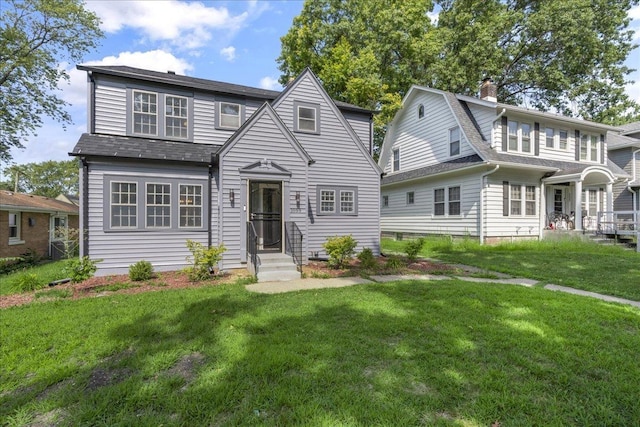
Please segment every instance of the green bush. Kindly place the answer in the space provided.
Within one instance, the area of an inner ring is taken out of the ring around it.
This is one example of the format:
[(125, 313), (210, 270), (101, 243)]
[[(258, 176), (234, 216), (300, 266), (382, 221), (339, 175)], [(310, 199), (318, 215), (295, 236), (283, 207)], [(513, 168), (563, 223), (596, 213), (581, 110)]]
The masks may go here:
[(153, 267), (151, 263), (145, 260), (141, 260), (129, 266), (129, 278), (133, 281), (141, 281), (150, 280), (153, 276)]
[(75, 283), (81, 282), (88, 279), (92, 277), (97, 269), (97, 262), (101, 262), (98, 260), (94, 261), (87, 256), (80, 258), (73, 258), (66, 261), (66, 265), (64, 269), (66, 275)]
[(385, 269), (393, 271), (396, 271), (401, 269), (405, 266), (403, 260), (396, 256), (390, 256), (385, 263)]
[(407, 258), (411, 261), (415, 261), (418, 255), (424, 246), (425, 240), (424, 238), (420, 238), (411, 240), (406, 243), (404, 251), (407, 255)]
[(371, 249), (369, 248), (365, 248), (356, 256), (360, 262), (360, 266), (364, 269), (373, 269), (377, 266), (376, 260)]
[(36, 274), (26, 272), (28, 273), (23, 273), (16, 279), (15, 285), (18, 291), (23, 292), (33, 291), (34, 290), (39, 289), (45, 286), (45, 283), (41, 282)]
[(187, 257), (187, 262), (192, 263), (192, 265), (186, 269), (188, 276), (191, 281), (200, 281), (208, 279), (214, 271), (218, 263), (222, 258), (222, 254), (227, 250), (222, 244), (218, 246), (214, 246), (207, 248), (200, 243), (189, 239), (187, 239), (186, 244), (192, 255)]
[(338, 236), (328, 237), (323, 245), (329, 257), (328, 265), (332, 268), (337, 268), (335, 269), (343, 268), (354, 255), (357, 242), (350, 234), (345, 236)]

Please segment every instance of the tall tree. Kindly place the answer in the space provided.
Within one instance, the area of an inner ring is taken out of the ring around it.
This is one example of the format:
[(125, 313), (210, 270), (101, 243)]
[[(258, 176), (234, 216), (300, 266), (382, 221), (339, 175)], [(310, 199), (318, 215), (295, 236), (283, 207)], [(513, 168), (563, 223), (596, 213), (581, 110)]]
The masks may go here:
[[(427, 0), (307, 0), (288, 33), (282, 37), (282, 50), (278, 62), (282, 73), (280, 81), (285, 83), (307, 66), (311, 67), (334, 98), (368, 108), (380, 109), (382, 113), (376, 119), (378, 134), (399, 107), (399, 99), (413, 83), (464, 94), (477, 94), (481, 79), (492, 76), (499, 87), (499, 97), (502, 102), (527, 105), (544, 110), (554, 109), (563, 113), (611, 123), (633, 119), (639, 112), (638, 107), (623, 91), (630, 70), (623, 64), (634, 47), (627, 12), (638, 0), (447, 0), (435, 2)], [(437, 23), (433, 23), (434, 11), (438, 12)]]
[(56, 94), (59, 82), (70, 78), (60, 63), (66, 61), (74, 63), (80, 61), (84, 55), (97, 46), (98, 41), (103, 35), (99, 27), (100, 21), (95, 14), (84, 9), (82, 0), (2, 0), (0, 19), (0, 87), (2, 98), (0, 105), (0, 160), (8, 161), (11, 157), (10, 152), (11, 147), (23, 148), (22, 140), (30, 135), (36, 135), (36, 130), (42, 123), (42, 116), (48, 116), (64, 124), (71, 123), (71, 118), (66, 109), (67, 103)]
[(38, 163), (30, 163), (6, 167), (3, 172), (7, 180), (0, 183), (0, 187), (10, 190), (16, 190), (16, 178), (17, 180), (17, 192), (28, 193), (53, 198), (61, 194), (69, 194), (73, 195), (78, 194), (79, 188), (79, 170), (77, 160), (69, 160), (67, 161), (46, 161)]

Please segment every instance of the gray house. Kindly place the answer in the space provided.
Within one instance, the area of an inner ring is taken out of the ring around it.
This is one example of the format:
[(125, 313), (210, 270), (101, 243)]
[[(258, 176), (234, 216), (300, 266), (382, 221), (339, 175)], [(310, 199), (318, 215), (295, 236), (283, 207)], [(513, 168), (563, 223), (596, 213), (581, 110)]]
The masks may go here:
[[(85, 231), (80, 253), (100, 260), (98, 274), (124, 273), (137, 260), (149, 260), (157, 271), (179, 269), (186, 265), (186, 239), (192, 239), (206, 245), (223, 245), (227, 248), (220, 269), (255, 268), (274, 255), (294, 266), (291, 256), (298, 254), (296, 261), (305, 264), (309, 257), (326, 257), (322, 245), (328, 236), (352, 234), (361, 249), (367, 247), (379, 254), (380, 169), (370, 155), (372, 140), (372, 112), (349, 104), (332, 101), (310, 69), (305, 71), (280, 92), (121, 66), (77, 66), (88, 73), (89, 95), (88, 133), (83, 134), (70, 155), (81, 158), (81, 228)], [(278, 279), (288, 275), (278, 272)]]
[(608, 146), (609, 154), (609, 158), (617, 165), (630, 175), (630, 179), (617, 183), (614, 187), (614, 210), (619, 211), (640, 211), (640, 122), (636, 122), (620, 126), (620, 132), (609, 132), (608, 135), (609, 142)]

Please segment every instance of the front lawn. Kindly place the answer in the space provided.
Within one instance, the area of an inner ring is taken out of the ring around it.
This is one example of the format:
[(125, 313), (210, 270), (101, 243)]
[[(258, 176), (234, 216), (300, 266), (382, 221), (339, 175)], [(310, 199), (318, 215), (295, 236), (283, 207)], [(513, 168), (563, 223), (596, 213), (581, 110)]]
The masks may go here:
[[(40, 288), (45, 287), (49, 283), (56, 280), (64, 279), (66, 274), (63, 270), (65, 265), (65, 260), (60, 261), (49, 262), (15, 271), (9, 274), (0, 275), (0, 295), (6, 295), (25, 291), (21, 287), (21, 282), (36, 281)], [(33, 275), (33, 280), (26, 276)]]
[(640, 311), (633, 308), (535, 288), (447, 280), (428, 282), (408, 281), (269, 295), (248, 293), (243, 286), (231, 285), (40, 303), (0, 311), (0, 418), (8, 425), (351, 425), (440, 425), (444, 426), (581, 425), (634, 425), (640, 418), (640, 366), (637, 362), (637, 350), (640, 346)]
[[(465, 240), (452, 243), (449, 238), (426, 238), (426, 243), (421, 253), (422, 256), (436, 258), (447, 262), (465, 264), (512, 275), (575, 288), (640, 301), (640, 253), (625, 250), (620, 246), (606, 246), (577, 240), (552, 241), (548, 240), (492, 245), (480, 245), (470, 240)], [(401, 252), (407, 241), (396, 241), (389, 239), (382, 239), (382, 251)]]

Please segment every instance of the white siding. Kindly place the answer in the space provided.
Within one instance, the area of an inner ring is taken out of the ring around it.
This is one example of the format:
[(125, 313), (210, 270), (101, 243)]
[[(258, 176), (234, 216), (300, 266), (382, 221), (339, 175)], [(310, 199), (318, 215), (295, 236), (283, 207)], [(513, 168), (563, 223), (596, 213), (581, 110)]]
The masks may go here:
[[(382, 196), (389, 196), (389, 206), (381, 208), (381, 231), (386, 232), (391, 232), (425, 234), (441, 234), (461, 236), (465, 235), (478, 236), (478, 206), (480, 199), (480, 174), (476, 173), (464, 176), (458, 176), (384, 187), (382, 191)], [(460, 186), (461, 196), (461, 216), (434, 216), (434, 189), (445, 188)], [(407, 205), (406, 193), (414, 191), (414, 205)]]
[[(309, 166), (308, 231), (309, 250), (313, 255), (326, 256), (322, 245), (328, 236), (352, 234), (358, 242), (359, 249), (367, 247), (377, 254), (379, 249), (380, 178), (378, 169), (369, 161), (368, 154), (359, 147), (360, 142), (354, 140), (343, 123), (336, 114), (341, 114), (321, 95), (310, 74), (298, 81), (296, 86), (291, 88), (275, 107), (279, 115), (290, 129), (293, 129), (293, 104), (296, 99), (320, 105), (321, 128), (320, 135), (297, 132), (295, 136), (300, 142), (316, 163)], [(318, 186), (346, 186), (357, 186), (358, 208), (358, 216), (318, 216), (316, 210), (316, 190)]]
[[(400, 172), (440, 163), (455, 158), (449, 156), (449, 129), (458, 126), (455, 118), (444, 97), (440, 94), (420, 91), (403, 106), (402, 116), (395, 126), (393, 133), (393, 145), (391, 152), (397, 148), (400, 153)], [(476, 154), (461, 132), (460, 155), (455, 157), (462, 157)], [(389, 160), (384, 168), (385, 173), (392, 174), (393, 154), (391, 153)], [(418, 118), (418, 106), (421, 104), (425, 106), (425, 113), (423, 118)]]
[[(193, 239), (207, 246), (208, 236), (206, 231), (168, 231), (104, 232), (104, 208), (107, 203), (104, 198), (104, 176), (120, 175), (163, 179), (170, 178), (191, 178), (207, 181), (207, 168), (165, 167), (151, 167), (140, 164), (115, 165), (111, 164), (91, 163), (89, 175), (89, 237), (89, 256), (95, 260), (102, 259), (98, 264), (98, 275), (117, 274), (127, 273), (130, 265), (140, 260), (145, 260), (152, 263), (156, 271), (177, 270), (186, 266), (186, 258), (190, 253), (186, 246), (186, 239)], [(138, 221), (143, 220), (144, 214), (139, 212)], [(138, 197), (144, 197), (139, 191)], [(211, 222), (215, 226), (215, 217)]]
[[(289, 184), (289, 200), (283, 200), (284, 208), (288, 213), (283, 212), (283, 221), (288, 220), (296, 222), (302, 233), (307, 237), (306, 222), (307, 179), (307, 162), (296, 150), (283, 134), (270, 113), (265, 112), (232, 147), (221, 160), (222, 186), (222, 213), (223, 223), (220, 230), (223, 242), (228, 251), (224, 255), (223, 268), (236, 268), (241, 267), (241, 248), (246, 237), (241, 231), (243, 222), (247, 222), (248, 199), (242, 200), (241, 195), (241, 178), (239, 170), (264, 159), (270, 160), (292, 173)], [(295, 192), (300, 191), (303, 209), (296, 210)], [(231, 205), (228, 195), (232, 188), (237, 195), (234, 207)], [(275, 180), (282, 180), (276, 176)], [(285, 193), (283, 184), (283, 198)]]
[[(494, 108), (475, 104), (468, 102), (467, 104), (475, 119), (475, 120), (479, 127), (482, 134), (488, 142), (486, 143), (491, 143), (491, 137), (494, 127), (494, 122), (497, 116)], [(499, 125), (499, 119), (498, 122)]]

